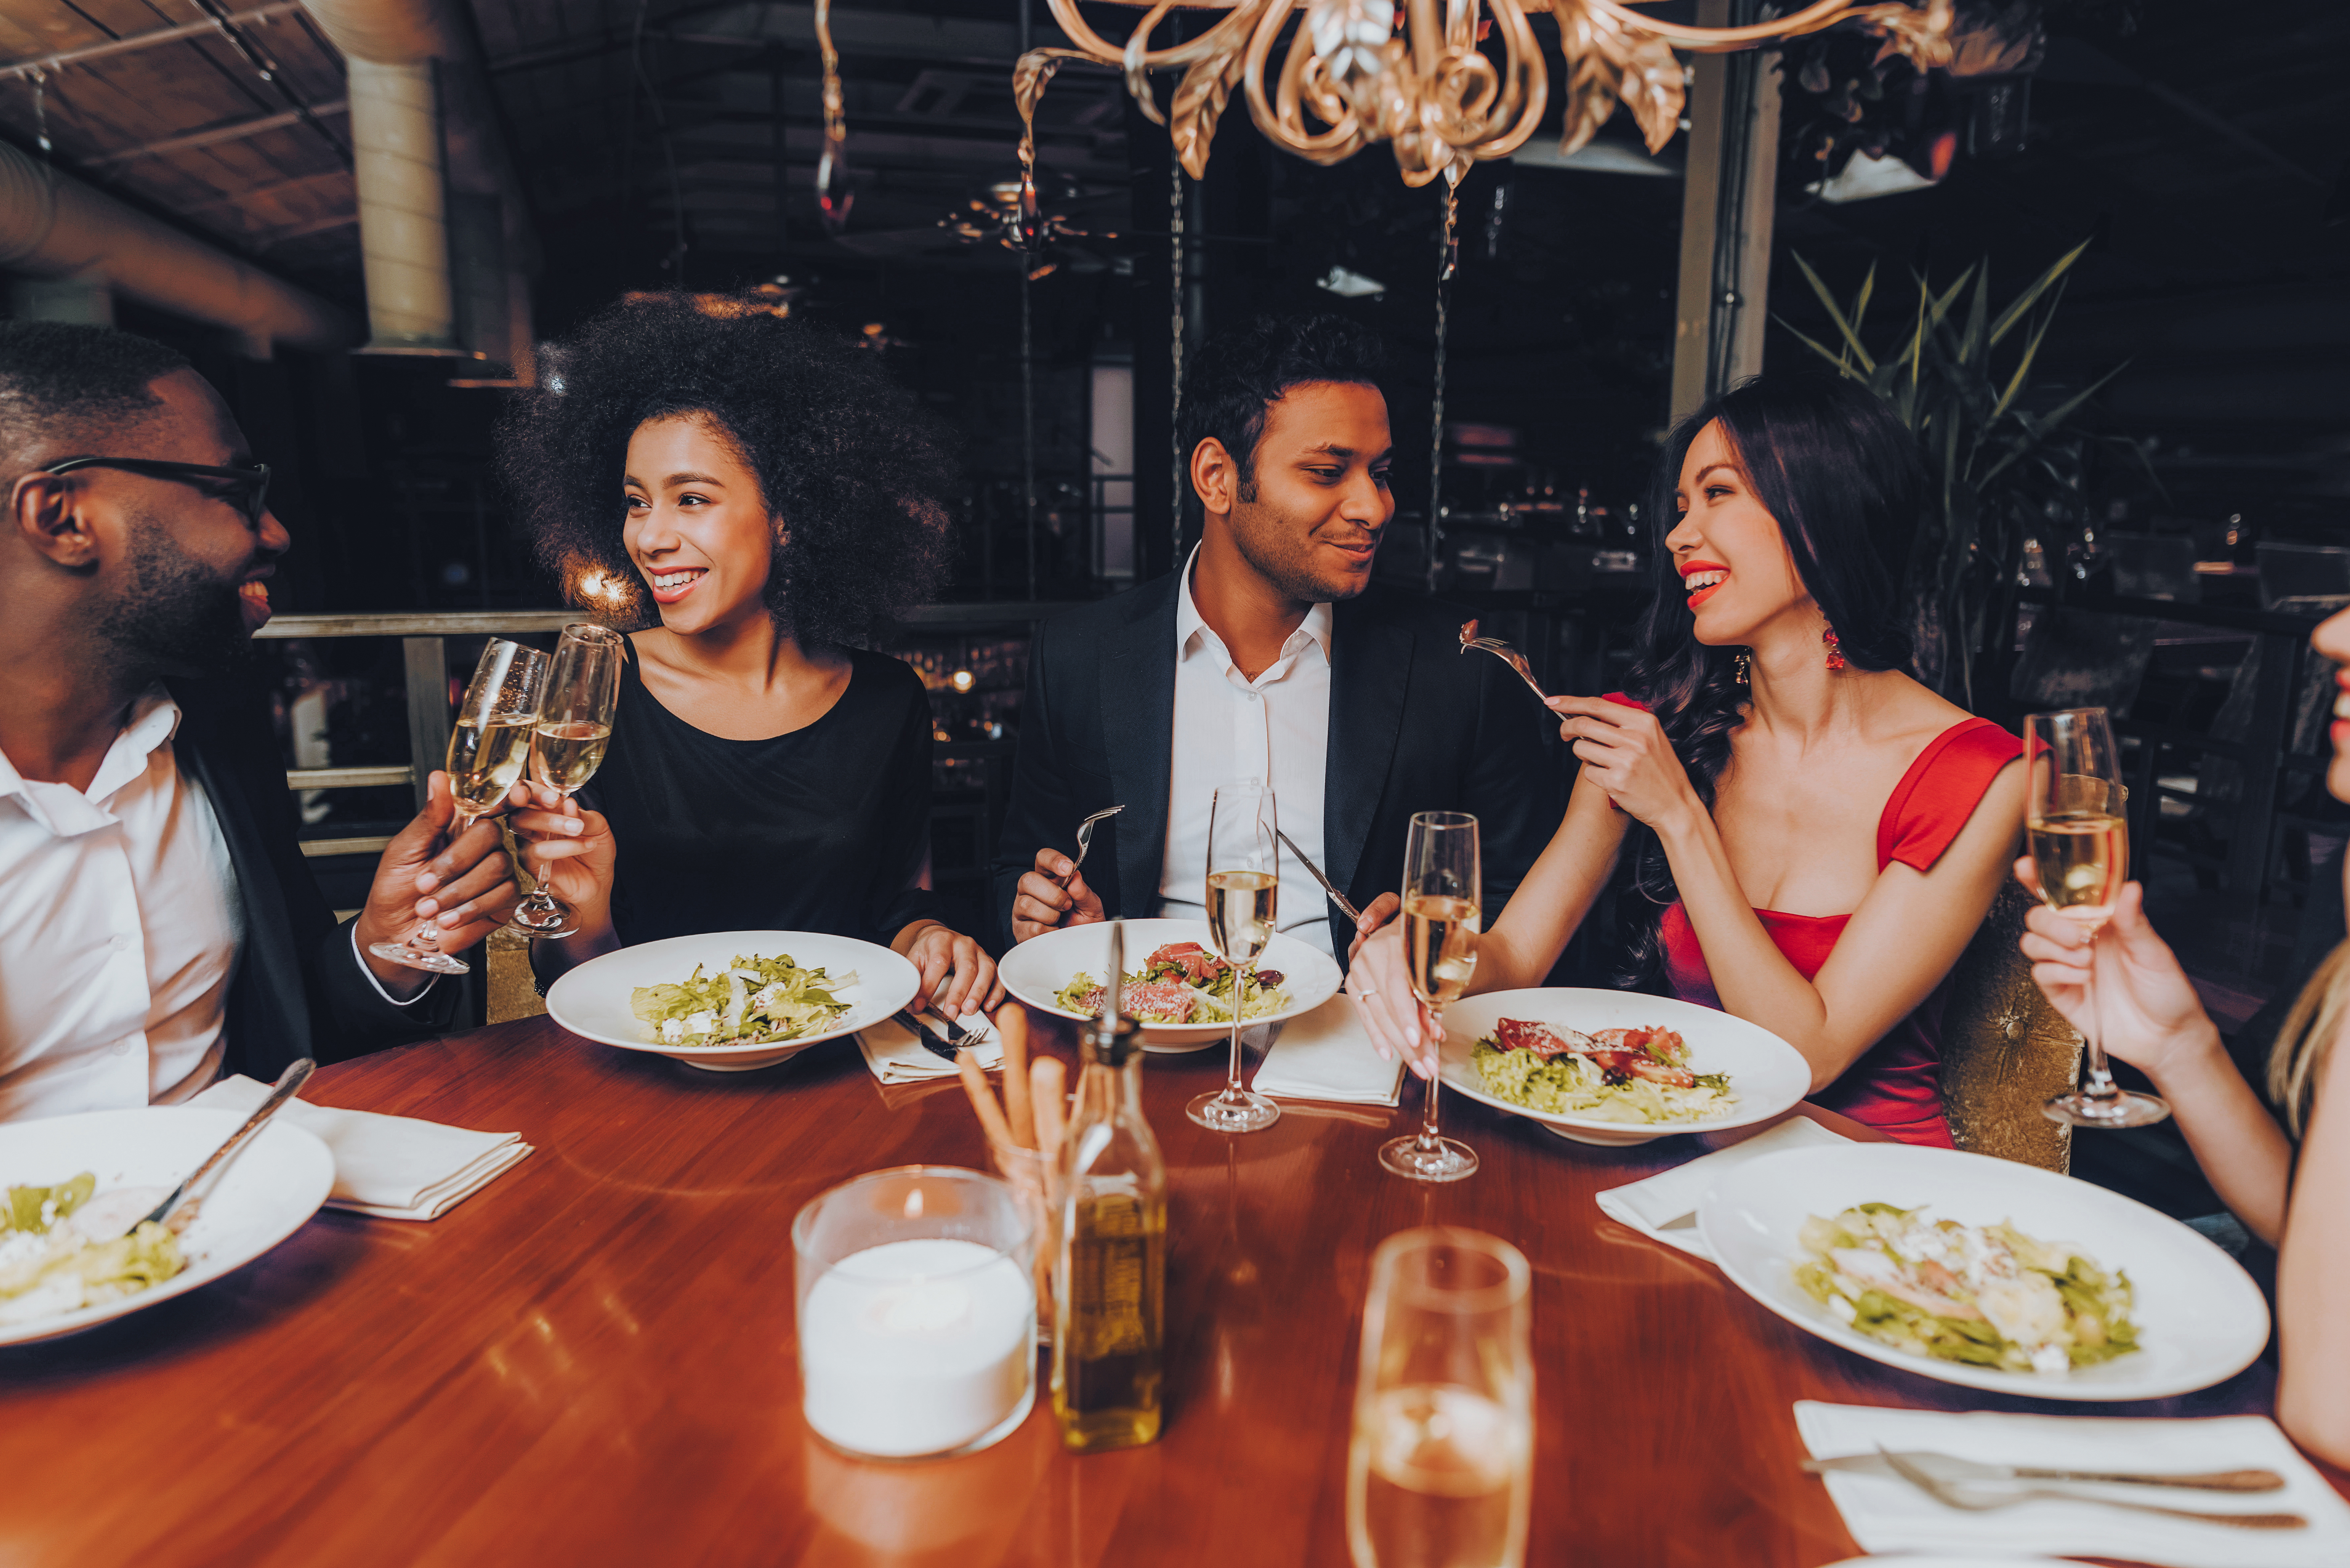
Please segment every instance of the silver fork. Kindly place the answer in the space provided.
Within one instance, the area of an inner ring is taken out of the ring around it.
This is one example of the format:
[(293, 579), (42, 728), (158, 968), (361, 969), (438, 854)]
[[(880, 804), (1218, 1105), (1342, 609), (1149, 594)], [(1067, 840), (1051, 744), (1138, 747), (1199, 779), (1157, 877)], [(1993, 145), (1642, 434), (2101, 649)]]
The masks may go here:
[(1460, 635), (1461, 651), (1476, 649), (1493, 654), (1513, 669), (1539, 699), (1547, 701), (1547, 695), (1534, 677), (1524, 656), (1503, 639), (1476, 637), (1479, 621), (1472, 619), (1462, 624)]
[(1126, 809), (1122, 804), (1088, 815), (1082, 821), (1076, 831), (1076, 839), (1077, 848), (1072, 866), (1081, 867), (1091, 844), (1095, 825), (1117, 815)]
[(1946, 1506), (1964, 1511), (1992, 1511), (2036, 1500), (2090, 1502), (2107, 1507), (2173, 1518), (2254, 1530), (2287, 1530), (2307, 1528), (2308, 1520), (2297, 1513), (2226, 1513), (2192, 1511), (2046, 1487), (2024, 1487), (1990, 1496), (1967, 1491), (1939, 1480), (1901, 1456), (1882, 1449), (1877, 1449), (1894, 1471)]

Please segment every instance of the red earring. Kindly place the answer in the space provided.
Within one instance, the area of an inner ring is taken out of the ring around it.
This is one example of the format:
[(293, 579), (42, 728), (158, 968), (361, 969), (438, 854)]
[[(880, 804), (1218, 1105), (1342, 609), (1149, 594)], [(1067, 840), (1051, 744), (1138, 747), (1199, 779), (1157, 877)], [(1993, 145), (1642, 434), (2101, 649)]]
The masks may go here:
[(1846, 662), (1840, 650), (1839, 641), (1835, 629), (1831, 627), (1823, 631), (1823, 641), (1826, 649), (1825, 667), (1831, 670), (1840, 670), (1846, 668)]

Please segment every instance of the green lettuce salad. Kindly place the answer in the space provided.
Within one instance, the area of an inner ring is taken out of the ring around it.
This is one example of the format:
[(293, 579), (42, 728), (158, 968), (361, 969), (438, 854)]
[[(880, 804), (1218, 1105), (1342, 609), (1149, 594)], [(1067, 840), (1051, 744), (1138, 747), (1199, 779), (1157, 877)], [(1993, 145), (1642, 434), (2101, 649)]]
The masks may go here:
[[(96, 1177), (87, 1171), (58, 1186), (11, 1186), (0, 1206), (0, 1324), (25, 1323), (133, 1294), (179, 1273), (185, 1264), (175, 1234), (162, 1224), (143, 1220), (128, 1233), (99, 1241), (73, 1221), (96, 1191)], [(146, 1199), (139, 1211), (151, 1206), (155, 1199)]]
[(2125, 1272), (2108, 1272), (2077, 1244), (2042, 1241), (2004, 1222), (1981, 1227), (1926, 1217), (1923, 1212), (1870, 1201), (1827, 1218), (1808, 1216), (1798, 1235), (1807, 1259), (1794, 1268), (1795, 1282), (1846, 1324), (1908, 1353), (2004, 1370), (2055, 1376), (2138, 1350), (2132, 1287)]
[(650, 1027), (659, 1044), (702, 1047), (776, 1043), (793, 1040), (827, 1027), (849, 1011), (851, 1004), (837, 999), (836, 992), (857, 983), (857, 974), (829, 975), (823, 966), (802, 968), (788, 954), (772, 958), (736, 955), (724, 969), (706, 975), (699, 964), (685, 981), (634, 988), (631, 1012)]

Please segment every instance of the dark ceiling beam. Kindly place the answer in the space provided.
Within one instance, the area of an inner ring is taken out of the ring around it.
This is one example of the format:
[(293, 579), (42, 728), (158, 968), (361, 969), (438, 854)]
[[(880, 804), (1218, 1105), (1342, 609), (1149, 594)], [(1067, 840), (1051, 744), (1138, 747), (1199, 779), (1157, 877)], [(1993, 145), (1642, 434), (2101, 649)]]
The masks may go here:
[(181, 26), (137, 34), (0, 65), (0, 74), (25, 78), (36, 73), (48, 74), (61, 67), (198, 36), (225, 35), (230, 26), (262, 22), (300, 9), (299, 0), (276, 0), (273, 3), (217, 17), (210, 17)]
[[(1015, 23), (835, 7), (829, 17), (834, 44), (845, 57), (900, 58), (1009, 70), (1019, 54), (1018, 28)], [(676, 14), (644, 31), (645, 38), (697, 46), (751, 50), (775, 47), (813, 52), (817, 47), (812, 5), (740, 4)], [(578, 62), (629, 48), (631, 31), (616, 27), (596, 36), (515, 52), (489, 62), (493, 77)], [(1035, 32), (1034, 47), (1067, 45), (1057, 27), (1043, 26)]]
[(261, 117), (129, 149), (102, 153), (83, 161), (91, 168), (122, 163), (144, 157), (190, 150), (241, 139), (298, 123), (309, 118), (345, 114), (348, 107), (344, 100), (337, 99), (268, 116)]

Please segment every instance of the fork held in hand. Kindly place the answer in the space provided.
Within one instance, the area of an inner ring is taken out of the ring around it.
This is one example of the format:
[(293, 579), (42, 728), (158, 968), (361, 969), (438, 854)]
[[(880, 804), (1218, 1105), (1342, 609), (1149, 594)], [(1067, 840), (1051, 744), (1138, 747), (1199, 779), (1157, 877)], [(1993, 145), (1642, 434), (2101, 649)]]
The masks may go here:
[(1095, 826), (1098, 823), (1120, 813), (1126, 808), (1122, 804), (1092, 814), (1082, 821), (1076, 834), (1076, 853), (1073, 858), (1073, 867), (1081, 867), (1089, 849)]
[(1548, 696), (1533, 674), (1528, 662), (1522, 653), (1503, 639), (1477, 637), (1479, 621), (1472, 619), (1462, 624), (1460, 636), (1461, 652), (1475, 649), (1493, 654), (1513, 669), (1539, 699), (1547, 703)]

